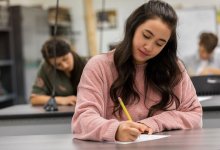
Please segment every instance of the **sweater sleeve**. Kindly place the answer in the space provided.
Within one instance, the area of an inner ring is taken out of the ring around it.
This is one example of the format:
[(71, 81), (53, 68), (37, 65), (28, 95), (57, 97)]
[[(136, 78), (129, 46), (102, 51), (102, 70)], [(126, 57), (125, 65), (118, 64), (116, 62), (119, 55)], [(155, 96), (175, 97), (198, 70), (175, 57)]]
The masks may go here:
[(183, 77), (182, 79), (175, 88), (174, 92), (180, 100), (180, 104), (179, 108), (175, 110), (165, 111), (162, 112), (153, 116), (140, 121), (140, 122), (145, 124), (153, 129), (153, 132), (160, 132), (165, 130), (178, 129), (184, 129), (201, 128), (202, 126), (202, 108), (197, 96), (196, 93), (195, 89), (188, 75), (185, 70), (183, 73)]
[(87, 64), (84, 69), (78, 88), (77, 99), (77, 103), (75, 108), (75, 112), (72, 121), (72, 131), (74, 135), (74, 138), (86, 140), (103, 141), (115, 141), (115, 134), (119, 125), (119, 121), (115, 119), (106, 119), (107, 100), (107, 94), (105, 97), (104, 93), (105, 93), (103, 88), (105, 83), (105, 75), (103, 70), (99, 62), (97, 62), (97, 59), (91, 59)]

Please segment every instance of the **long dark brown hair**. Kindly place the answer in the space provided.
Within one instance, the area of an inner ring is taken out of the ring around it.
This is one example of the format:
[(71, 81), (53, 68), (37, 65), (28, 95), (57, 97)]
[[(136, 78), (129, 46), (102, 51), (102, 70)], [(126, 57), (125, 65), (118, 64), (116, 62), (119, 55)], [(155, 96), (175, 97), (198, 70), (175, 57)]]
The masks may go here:
[(152, 116), (157, 110), (167, 110), (168, 107), (175, 103), (176, 107), (178, 108), (180, 104), (178, 97), (173, 93), (173, 88), (181, 79), (181, 71), (178, 64), (177, 49), (177, 41), (176, 28), (178, 19), (176, 14), (173, 8), (168, 4), (164, 2), (157, 0), (150, 0), (149, 2), (142, 5), (133, 12), (128, 18), (126, 22), (124, 39), (116, 46), (116, 50), (114, 54), (114, 61), (118, 73), (118, 77), (113, 83), (110, 89), (110, 95), (115, 105), (113, 113), (115, 116), (118, 110), (121, 115), (122, 110), (118, 101), (118, 95), (124, 100), (125, 105), (129, 105), (139, 101), (140, 97), (136, 88), (134, 79), (136, 70), (135, 69), (135, 65), (133, 61), (132, 50), (132, 42), (136, 29), (147, 20), (156, 18), (160, 18), (171, 30), (171, 35), (166, 45), (160, 53), (155, 57), (147, 61), (147, 66), (145, 69), (145, 100), (146, 96), (147, 90), (149, 86), (160, 93), (161, 97), (161, 101), (150, 108), (148, 116)]
[[(60, 57), (65, 55), (69, 53), (71, 53), (73, 57), (74, 61), (74, 66), (72, 72), (71, 70), (71, 75), (70, 79), (73, 87), (73, 94), (76, 95), (77, 93), (77, 87), (80, 80), (81, 75), (86, 61), (79, 56), (76, 52), (72, 50), (71, 46), (64, 40), (60, 38), (51, 38), (50, 40), (46, 41), (44, 45), (42, 47), (41, 52), (45, 61), (51, 66), (49, 59), (57, 57)], [(55, 49), (55, 53), (54, 51)]]

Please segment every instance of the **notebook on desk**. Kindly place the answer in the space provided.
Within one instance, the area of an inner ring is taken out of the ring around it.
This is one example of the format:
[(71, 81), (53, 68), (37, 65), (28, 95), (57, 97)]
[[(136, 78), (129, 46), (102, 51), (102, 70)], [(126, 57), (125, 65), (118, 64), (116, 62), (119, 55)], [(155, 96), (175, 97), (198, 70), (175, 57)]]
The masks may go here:
[(220, 95), (220, 75), (210, 75), (206, 76), (192, 76), (191, 79), (194, 86), (196, 90), (196, 92), (198, 96), (215, 95)]

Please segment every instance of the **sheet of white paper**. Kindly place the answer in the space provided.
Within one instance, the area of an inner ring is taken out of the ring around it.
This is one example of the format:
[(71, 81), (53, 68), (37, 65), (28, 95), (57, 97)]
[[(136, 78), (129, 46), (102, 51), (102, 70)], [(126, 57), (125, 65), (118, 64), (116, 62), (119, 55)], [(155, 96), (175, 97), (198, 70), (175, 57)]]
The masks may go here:
[(121, 144), (128, 144), (140, 142), (154, 140), (164, 138), (169, 136), (171, 135), (155, 135), (141, 134), (135, 141), (131, 142), (120, 142), (118, 141), (114, 143)]
[(212, 96), (198, 96), (199, 101), (203, 101), (207, 100), (212, 99)]

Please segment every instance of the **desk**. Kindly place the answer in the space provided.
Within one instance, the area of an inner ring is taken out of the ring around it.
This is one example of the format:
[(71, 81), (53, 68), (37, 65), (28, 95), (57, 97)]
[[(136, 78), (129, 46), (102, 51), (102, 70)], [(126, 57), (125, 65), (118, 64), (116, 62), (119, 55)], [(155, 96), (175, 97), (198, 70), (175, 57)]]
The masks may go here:
[(129, 144), (126, 145), (110, 143), (97, 142), (87, 141), (76, 140), (76, 139), (72, 140), (72, 134), (46, 135), (37, 135), (15, 136), (0, 136), (0, 149), (5, 150), (22, 150), (26, 149), (37, 150), (86, 150), (95, 150), (99, 149), (110, 150), (135, 150), (133, 149), (140, 150), (220, 150), (220, 141), (219, 143), (220, 135), (220, 128), (213, 128), (209, 129), (187, 130), (179, 130), (160, 133), (161, 134), (171, 135), (171, 136), (157, 140), (155, 140), (144, 142)]
[[(71, 120), (74, 110), (74, 106), (59, 106), (59, 111), (55, 112), (46, 112), (41, 106), (35, 107), (25, 104), (27, 105), (15, 105), (11, 107), (0, 109), (0, 136), (15, 135), (28, 135), (51, 134), (57, 134), (70, 133), (71, 127)], [(220, 127), (220, 96), (213, 96), (212, 99), (201, 102), (204, 111), (203, 116), (203, 128), (213, 128)]]
[(42, 106), (33, 107), (30, 105), (24, 104), (26, 105), (14, 105), (14, 106), (3, 109), (0, 110), (0, 136), (13, 135), (21, 135), (42, 134), (57, 134), (70, 133), (71, 125), (71, 119), (73, 115), (74, 110), (74, 106), (60, 106), (58, 107), (59, 111), (51, 112), (46, 112), (43, 108)]
[(217, 96), (212, 96), (212, 98), (204, 101), (201, 101), (201, 104), (203, 108), (203, 127), (206, 128), (215, 128), (220, 127), (220, 97), (219, 95)]

